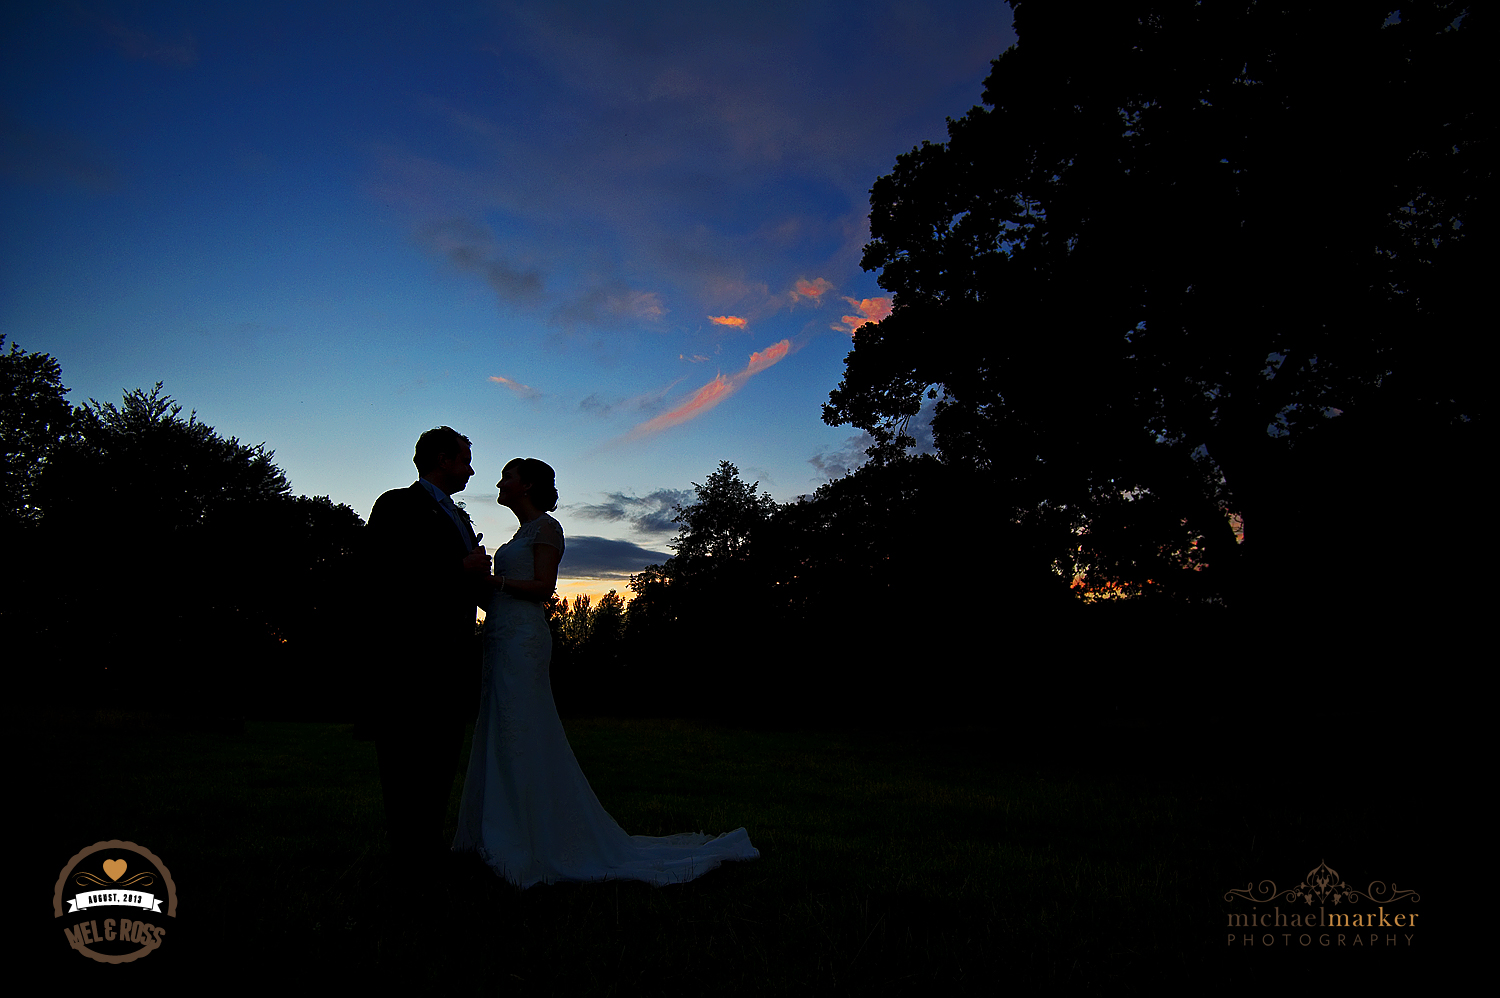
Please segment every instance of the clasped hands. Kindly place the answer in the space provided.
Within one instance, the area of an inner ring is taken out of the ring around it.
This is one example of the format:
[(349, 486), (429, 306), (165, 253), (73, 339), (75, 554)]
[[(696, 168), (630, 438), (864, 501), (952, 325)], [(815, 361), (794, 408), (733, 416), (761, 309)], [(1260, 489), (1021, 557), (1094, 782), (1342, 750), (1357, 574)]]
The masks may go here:
[(487, 575), (491, 572), (492, 557), (487, 554), (483, 545), (478, 545), (463, 559), (462, 567), (465, 572), (474, 572)]

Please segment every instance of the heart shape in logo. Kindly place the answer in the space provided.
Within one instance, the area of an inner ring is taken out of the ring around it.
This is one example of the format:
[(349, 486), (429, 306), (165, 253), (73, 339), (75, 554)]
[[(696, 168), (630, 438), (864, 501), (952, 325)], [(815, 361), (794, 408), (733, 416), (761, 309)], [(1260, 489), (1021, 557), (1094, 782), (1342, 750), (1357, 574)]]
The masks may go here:
[(112, 860), (105, 860), (102, 865), (103, 871), (112, 880), (117, 880), (123, 875), (127, 868), (127, 862), (122, 859), (116, 859)]

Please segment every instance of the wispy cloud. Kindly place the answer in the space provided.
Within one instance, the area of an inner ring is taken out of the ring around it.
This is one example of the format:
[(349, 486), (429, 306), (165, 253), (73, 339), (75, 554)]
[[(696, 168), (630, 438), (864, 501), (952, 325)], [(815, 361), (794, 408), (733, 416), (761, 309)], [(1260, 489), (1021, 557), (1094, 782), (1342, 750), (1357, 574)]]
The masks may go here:
[(637, 426), (626, 435), (626, 439), (633, 440), (652, 435), (662, 430), (688, 421), (715, 407), (735, 391), (730, 380), (721, 374), (712, 381), (697, 390), (687, 399), (669, 411)]
[(727, 315), (721, 316), (708, 316), (709, 320), (714, 324), (739, 328), (744, 328), (747, 324), (747, 320), (743, 317)]
[(418, 232), (418, 238), (431, 249), (442, 254), (459, 270), (481, 274), (503, 303), (531, 306), (541, 300), (544, 280), (539, 272), (503, 259), (497, 254), (492, 233), (486, 227), (458, 218), (423, 226)]
[(665, 534), (674, 532), (679, 528), (673, 519), (676, 507), (693, 499), (692, 491), (665, 488), (656, 490), (645, 496), (636, 496), (623, 493), (607, 493), (603, 503), (571, 505), (567, 507), (568, 513), (585, 518), (617, 522), (627, 522), (638, 531), (650, 534)]
[(642, 321), (655, 323), (668, 313), (658, 293), (637, 290), (617, 285), (593, 289), (558, 307), (553, 316), (553, 323), (569, 328), (583, 326), (600, 329), (615, 329), (627, 327)]
[(842, 477), (865, 463), (868, 459), (867, 450), (875, 444), (874, 438), (866, 431), (858, 435), (846, 438), (844, 446), (834, 451), (822, 451), (807, 460), (815, 468), (820, 478), (831, 481)]
[(580, 410), (602, 418), (609, 418), (618, 412), (628, 413), (638, 418), (642, 415), (653, 415), (662, 411), (667, 395), (683, 380), (679, 378), (659, 389), (618, 400), (613, 400), (597, 392), (590, 394), (579, 403)]
[(858, 300), (846, 296), (844, 300), (852, 307), (857, 314), (843, 316), (841, 322), (830, 326), (834, 330), (847, 333), (852, 337), (859, 328), (867, 323), (878, 322), (889, 316), (892, 310), (892, 300), (884, 296)]
[(667, 311), (661, 303), (659, 295), (655, 292), (645, 292), (631, 291), (624, 299), (620, 307), (621, 311), (639, 318), (654, 320), (662, 318)]
[(790, 340), (783, 340), (764, 350), (753, 352), (746, 367), (732, 376), (727, 377), (721, 373), (672, 409), (650, 420), (638, 425), (626, 434), (624, 440), (634, 440), (644, 438), (667, 428), (684, 423), (712, 409), (735, 392), (751, 377), (783, 359), (791, 349)]
[[(807, 460), (816, 469), (820, 479), (835, 480), (853, 471), (868, 461), (867, 450), (875, 444), (874, 438), (867, 432), (846, 438), (842, 446), (832, 451), (821, 451)], [(906, 450), (908, 454), (933, 453), (937, 451), (931, 424), (935, 411), (935, 402), (925, 400), (919, 412), (907, 423), (907, 432), (916, 442)]]
[[(891, 154), (941, 130), (942, 109), (967, 106), (992, 57), (1013, 41), (1008, 7), (964, 1), (962, 16), (934, 18), (897, 5), (853, 24), (836, 54), (824, 49), (827, 12), (812, 14), (793, 4), (767, 18), (777, 29), (752, 29), (736, 6), (665, 6), (486, 5), (494, 13), (473, 23), (471, 45), (509, 66), (531, 66), (514, 84), (533, 78), (546, 85), (498, 101), (483, 87), (414, 103), (427, 120), (413, 138), (380, 145), (370, 188), (381, 200), (429, 218), (460, 215), (493, 224), (502, 248), (494, 258), (521, 276), (540, 265), (553, 306), (583, 297), (589, 290), (579, 271), (628, 275), (631, 284), (661, 291), (664, 321), (711, 314), (759, 325), (762, 295), (766, 311), (835, 300), (868, 240), (866, 192), (871, 178), (889, 170)], [(564, 307), (554, 317), (567, 326), (613, 317), (616, 310)], [(600, 269), (601, 257), (613, 257), (618, 269)], [(425, 139), (432, 128), (441, 128), (442, 143)], [(849, 195), (825, 200), (824, 189)]]
[(500, 384), (509, 389), (520, 397), (528, 400), (542, 397), (542, 393), (532, 387), (502, 376), (489, 376), (488, 380), (495, 383)]

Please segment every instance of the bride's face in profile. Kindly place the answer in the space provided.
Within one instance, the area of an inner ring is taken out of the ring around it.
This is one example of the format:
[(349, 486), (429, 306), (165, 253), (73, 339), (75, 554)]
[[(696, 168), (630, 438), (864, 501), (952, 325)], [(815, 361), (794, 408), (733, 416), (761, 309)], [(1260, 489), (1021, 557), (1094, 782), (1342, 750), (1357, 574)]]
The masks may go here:
[(513, 507), (514, 502), (524, 495), (529, 489), (529, 484), (522, 481), (519, 475), (519, 464), (507, 465), (503, 470), (502, 477), (497, 484), (498, 493), (497, 501), (501, 506)]

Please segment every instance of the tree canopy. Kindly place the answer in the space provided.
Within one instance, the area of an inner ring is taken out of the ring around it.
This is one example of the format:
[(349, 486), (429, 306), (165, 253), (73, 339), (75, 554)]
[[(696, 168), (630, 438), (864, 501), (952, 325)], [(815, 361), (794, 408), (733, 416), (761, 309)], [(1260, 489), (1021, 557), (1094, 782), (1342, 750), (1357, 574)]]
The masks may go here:
[(264, 445), (246, 446), (234, 437), (225, 438), (191, 412), (184, 420), (181, 406), (164, 394), (160, 381), (149, 392), (139, 388), (125, 393), (120, 404), (90, 400), (75, 412), (76, 433), (68, 440), (48, 473), (49, 515), (103, 517), (126, 526), (132, 534), (200, 528), (237, 510), (290, 498), (292, 488)]
[[(40, 475), (72, 428), (73, 412), (65, 397), (69, 390), (63, 384), (60, 364), (48, 354), (24, 352), (13, 342), (8, 353), (0, 353), (0, 462), (0, 516), (6, 533), (19, 528), (36, 526), (42, 516), (35, 495)], [(0, 334), (0, 350), (4, 349), (5, 337)]]
[(979, 106), (949, 124), (948, 142), (912, 149), (871, 190), (871, 237), (862, 262), (895, 297), (889, 318), (861, 328), (823, 417), (893, 441), (927, 396), (938, 399), (932, 432), (941, 454), (989, 474), (995, 505), (1052, 533), (1059, 571), (1209, 595), (1263, 588), (1297, 558), (1319, 558), (1312, 535), (1340, 531), (1338, 505), (1381, 503), (1388, 476), (1370, 476), (1370, 463), (1435, 447), (1452, 456), (1466, 449), (1486, 414), (1472, 321), (1488, 253), (1492, 142), (1480, 71), (1493, 34), (1488, 12), (1457, 3), (1314, 5), (1260, 2), (1091, 4), (1014, 2), (1017, 44), (995, 61)]
[(696, 496), (693, 502), (677, 507), (674, 520), (680, 524), (679, 536), (670, 544), (684, 563), (719, 564), (736, 559), (743, 554), (755, 530), (765, 523), (777, 506), (769, 494), (759, 493), (759, 482), (747, 484), (739, 476), (738, 470), (731, 462), (721, 461), (717, 469), (702, 484), (692, 483)]
[[(268, 448), (221, 435), (164, 394), (162, 385), (126, 392), (120, 402), (69, 407), (56, 360), (14, 348), (0, 356), (0, 427), (5, 453), (3, 512), (9, 570), (0, 585), (0, 629), (7, 646), (25, 645), (34, 657), (27, 677), (72, 682), (84, 674), (156, 709), (187, 702), (196, 710), (217, 702), (316, 714), (346, 708), (360, 659), (349, 632), (361, 591), (352, 575), (364, 525), (353, 509), (324, 497), (295, 496)], [(74, 641), (82, 619), (90, 621), (91, 644)], [(252, 690), (228, 689), (248, 674), (260, 677)], [(299, 696), (285, 695), (294, 682)]]

